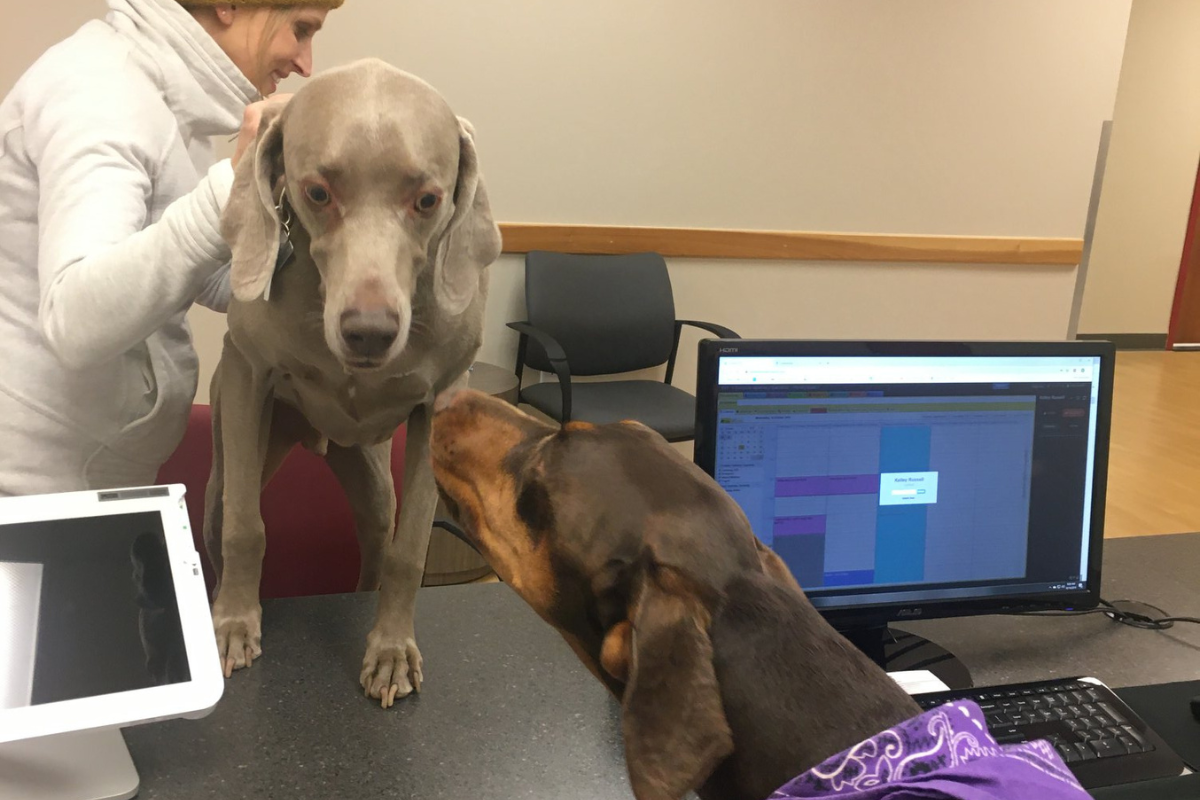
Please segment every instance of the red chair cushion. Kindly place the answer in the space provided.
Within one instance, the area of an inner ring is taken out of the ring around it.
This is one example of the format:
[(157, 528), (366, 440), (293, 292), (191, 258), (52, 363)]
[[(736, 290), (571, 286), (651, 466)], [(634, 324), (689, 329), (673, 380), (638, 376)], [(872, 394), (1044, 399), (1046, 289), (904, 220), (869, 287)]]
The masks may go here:
[[(261, 506), (267, 540), (260, 592), (266, 598), (350, 592), (356, 589), (360, 558), (351, 511), (342, 489), (323, 459), (298, 446), (292, 451), (262, 493)], [(211, 592), (215, 580), (203, 541), (204, 497), (212, 462), (211, 407), (197, 403), (192, 409), (184, 439), (158, 473), (159, 484), (180, 483), (187, 487), (186, 500), (195, 543), (203, 558), (205, 578)], [(398, 497), (402, 488), (405, 439), (405, 427), (399, 429), (393, 441), (392, 470)]]

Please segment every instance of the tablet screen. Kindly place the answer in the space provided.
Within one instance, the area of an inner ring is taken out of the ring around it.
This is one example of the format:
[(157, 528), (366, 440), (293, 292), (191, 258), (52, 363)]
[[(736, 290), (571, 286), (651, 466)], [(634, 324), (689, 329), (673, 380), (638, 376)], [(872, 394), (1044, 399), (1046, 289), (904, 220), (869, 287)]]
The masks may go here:
[(157, 511), (0, 525), (0, 709), (25, 707), (184, 682), (191, 678), (161, 516)]

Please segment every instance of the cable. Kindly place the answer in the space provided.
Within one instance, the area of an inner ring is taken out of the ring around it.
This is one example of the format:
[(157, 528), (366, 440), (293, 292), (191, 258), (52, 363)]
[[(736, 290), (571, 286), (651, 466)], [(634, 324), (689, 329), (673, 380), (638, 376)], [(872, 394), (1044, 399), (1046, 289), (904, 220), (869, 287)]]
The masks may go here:
[[(1101, 598), (1098, 603), (1103, 607), (1079, 611), (1018, 612), (1014, 615), (1031, 616), (1079, 616), (1098, 613), (1103, 614), (1118, 623), (1145, 630), (1165, 630), (1171, 628), (1176, 622), (1200, 624), (1200, 618), (1180, 616), (1172, 616), (1157, 606), (1139, 601), (1127, 600), (1108, 601)], [(1161, 616), (1156, 617), (1130, 610), (1118, 608), (1118, 604), (1138, 605), (1156, 612)]]

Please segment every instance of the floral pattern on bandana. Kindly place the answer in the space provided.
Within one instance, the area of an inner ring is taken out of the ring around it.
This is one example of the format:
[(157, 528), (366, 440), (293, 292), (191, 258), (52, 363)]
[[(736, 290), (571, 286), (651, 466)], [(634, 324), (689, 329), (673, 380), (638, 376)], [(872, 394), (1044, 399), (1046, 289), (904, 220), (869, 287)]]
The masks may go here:
[(930, 800), (934, 798), (952, 798), (956, 800), (1084, 800), (1088, 796), (1050, 743), (1041, 741), (999, 746), (988, 732), (982, 710), (972, 701), (957, 701), (940, 706), (870, 738), (812, 768), (774, 793), (770, 800), (805, 800), (809, 798), (845, 798), (856, 800)]

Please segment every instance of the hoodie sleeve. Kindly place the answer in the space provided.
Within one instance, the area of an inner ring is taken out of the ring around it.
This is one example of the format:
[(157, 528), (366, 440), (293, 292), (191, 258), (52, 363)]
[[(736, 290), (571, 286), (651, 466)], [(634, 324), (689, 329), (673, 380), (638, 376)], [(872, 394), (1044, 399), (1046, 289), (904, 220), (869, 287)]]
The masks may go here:
[(72, 369), (105, 362), (137, 345), (196, 299), (228, 262), (231, 254), (220, 233), (220, 214), (229, 197), (234, 173), (228, 159), (215, 164), (192, 191), (172, 203), (155, 223), (148, 225), (149, 206), (159, 174), (179, 135), (177, 122), (157, 97), (139, 86), (115, 85), (110, 76), (108, 83), (73, 81), (59, 88), (38, 107), (25, 113), (26, 141), (39, 175), (39, 321), (45, 341), (63, 364)]
[(232, 294), (229, 267), (227, 264), (211, 278), (196, 299), (197, 303), (211, 310), (221, 313), (227, 313)]

